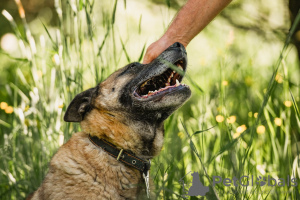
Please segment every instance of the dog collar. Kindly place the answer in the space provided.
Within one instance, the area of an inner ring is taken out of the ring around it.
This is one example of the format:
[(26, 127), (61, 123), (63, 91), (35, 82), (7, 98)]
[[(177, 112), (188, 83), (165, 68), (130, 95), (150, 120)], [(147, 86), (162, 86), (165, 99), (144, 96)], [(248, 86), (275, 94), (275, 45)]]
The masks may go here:
[(89, 140), (96, 146), (100, 148), (110, 155), (126, 165), (127, 165), (139, 170), (143, 174), (143, 178), (145, 179), (146, 188), (148, 199), (150, 194), (149, 183), (149, 172), (151, 164), (151, 161), (146, 161), (136, 156), (132, 153), (128, 151), (122, 150), (124, 149), (119, 149), (114, 145), (104, 140), (97, 138), (99, 137), (89, 135)]

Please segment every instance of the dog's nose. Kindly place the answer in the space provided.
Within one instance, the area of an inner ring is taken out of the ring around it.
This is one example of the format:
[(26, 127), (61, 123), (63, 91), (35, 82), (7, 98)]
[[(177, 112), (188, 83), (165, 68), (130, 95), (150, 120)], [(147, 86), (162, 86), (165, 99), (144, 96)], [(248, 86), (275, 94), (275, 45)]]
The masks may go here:
[(176, 42), (169, 47), (174, 48), (180, 48), (181, 51), (186, 53), (185, 47), (180, 43), (178, 42)]
[(179, 48), (184, 45), (180, 44), (182, 43), (176, 42), (170, 46), (172, 47), (176, 47), (174, 48), (179, 47)]

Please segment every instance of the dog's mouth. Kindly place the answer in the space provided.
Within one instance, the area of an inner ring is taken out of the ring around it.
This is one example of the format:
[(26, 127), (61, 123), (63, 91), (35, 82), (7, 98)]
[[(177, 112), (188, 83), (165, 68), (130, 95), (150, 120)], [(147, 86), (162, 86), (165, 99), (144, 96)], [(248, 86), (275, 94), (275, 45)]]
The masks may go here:
[(134, 96), (141, 99), (145, 99), (156, 96), (173, 92), (173, 91), (178, 89), (181, 87), (189, 87), (186, 85), (181, 83), (182, 80), (186, 69), (186, 61), (184, 58), (175, 62), (173, 65), (179, 69), (175, 69), (167, 68), (167, 70), (160, 75), (152, 77), (141, 84), (140, 84), (134, 92)]

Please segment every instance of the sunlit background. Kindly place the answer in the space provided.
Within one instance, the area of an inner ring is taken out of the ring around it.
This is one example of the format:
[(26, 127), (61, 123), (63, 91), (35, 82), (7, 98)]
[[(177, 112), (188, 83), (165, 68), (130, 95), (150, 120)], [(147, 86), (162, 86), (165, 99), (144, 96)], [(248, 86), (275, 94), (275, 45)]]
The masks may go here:
[[(185, 198), (192, 179), (190, 171), (197, 171), (202, 184), (210, 187), (209, 193), (204, 197), (191, 197), (191, 199), (295, 199), (300, 197), (298, 186), (260, 186), (256, 185), (247, 187), (237, 186), (226, 187), (221, 184), (211, 187), (212, 176), (220, 176), (224, 178), (240, 177), (244, 175), (279, 178), (296, 177), (300, 183), (299, 153), (300, 149), (299, 97), (299, 58), (298, 53), (300, 34), (296, 16), (300, 6), (296, 0), (243, 0), (235, 0), (187, 46), (188, 60), (188, 76), (184, 82), (190, 86), (193, 94), (190, 100), (165, 122), (165, 143), (161, 154), (152, 161), (151, 176), (156, 188), (154, 192), (158, 199), (176, 199)], [(48, 163), (57, 149), (71, 137), (72, 133), (80, 130), (79, 124), (65, 123), (62, 118), (69, 103), (76, 94), (99, 83), (115, 70), (135, 61), (141, 62), (147, 47), (161, 37), (176, 13), (186, 1), (180, 0), (130, 0), (100, 1), (78, 0), (63, 1), (57, 0), (1, 0), (0, 7), (0, 71), (0, 199), (23, 199), (38, 188), (48, 170)]]

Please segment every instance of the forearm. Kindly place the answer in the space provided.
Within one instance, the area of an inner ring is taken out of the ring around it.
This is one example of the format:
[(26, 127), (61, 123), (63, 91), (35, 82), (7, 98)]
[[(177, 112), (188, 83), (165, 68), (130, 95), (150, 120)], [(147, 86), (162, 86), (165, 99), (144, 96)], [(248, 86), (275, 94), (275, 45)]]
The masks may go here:
[(217, 14), (231, 2), (231, 0), (189, 0), (185, 5), (179, 12), (169, 27), (167, 31), (162, 37), (162, 39), (171, 40), (170, 43), (176, 42), (180, 42), (186, 47), (189, 43), (208, 23), (212, 21)]
[(147, 49), (143, 62), (145, 64), (149, 63), (159, 55), (167, 48), (171, 45), (176, 42), (180, 42), (186, 47), (190, 42), (207, 24), (213, 20), (216, 15), (233, 0), (188, 0), (184, 7), (180, 10), (169, 27), (165, 34), (157, 41), (151, 44)]

